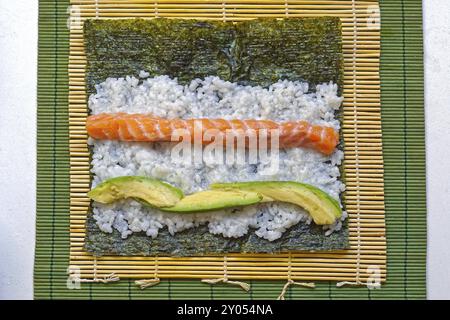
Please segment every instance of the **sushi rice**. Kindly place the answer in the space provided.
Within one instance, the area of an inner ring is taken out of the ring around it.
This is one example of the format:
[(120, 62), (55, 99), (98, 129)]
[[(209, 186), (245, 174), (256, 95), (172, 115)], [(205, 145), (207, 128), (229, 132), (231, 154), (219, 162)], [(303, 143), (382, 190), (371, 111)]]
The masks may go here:
[[(96, 86), (96, 93), (89, 97), (89, 107), (92, 114), (121, 112), (130, 113), (143, 113), (168, 118), (268, 119), (278, 121), (305, 120), (313, 124), (327, 125), (339, 130), (340, 123), (335, 115), (343, 99), (337, 95), (337, 85), (332, 83), (318, 85), (314, 93), (308, 93), (308, 84), (283, 80), (273, 84), (268, 88), (244, 86), (214, 77), (193, 80), (186, 86), (167, 76), (148, 78), (148, 74), (142, 70), (140, 77), (110, 78)], [(337, 200), (346, 187), (339, 179), (340, 174), (339, 167), (343, 158), (343, 151), (337, 150), (328, 157), (314, 150), (301, 148), (279, 149), (279, 170), (267, 175), (269, 163), (262, 161), (256, 164), (244, 163), (213, 164), (204, 162), (186, 163), (174, 161), (171, 156), (172, 143), (161, 143), (125, 142), (89, 139), (93, 154), (92, 161), (93, 187), (106, 179), (127, 175), (143, 175), (163, 180), (181, 189), (187, 194), (205, 189), (210, 183), (267, 180), (287, 180), (308, 183), (320, 188)], [(312, 223), (309, 214), (296, 205), (282, 203), (267, 203), (212, 212), (192, 214), (165, 213), (153, 208), (148, 208), (133, 200), (129, 199), (106, 205), (94, 202), (93, 206), (94, 218), (101, 231), (111, 233), (115, 228), (124, 239), (135, 232), (144, 232), (150, 237), (157, 237), (159, 229), (167, 227), (171, 234), (206, 223), (210, 232), (227, 237), (240, 237), (251, 231), (262, 238), (272, 241), (280, 238), (287, 229), (298, 223)], [(345, 211), (342, 218), (331, 225), (323, 226), (325, 236), (340, 228), (346, 216)]]

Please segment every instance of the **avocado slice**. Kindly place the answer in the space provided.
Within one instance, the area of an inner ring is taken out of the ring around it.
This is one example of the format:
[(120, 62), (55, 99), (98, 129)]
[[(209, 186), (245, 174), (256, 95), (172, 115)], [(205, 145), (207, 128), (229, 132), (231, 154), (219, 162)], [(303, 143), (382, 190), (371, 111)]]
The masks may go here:
[(86, 194), (95, 201), (107, 204), (121, 199), (132, 198), (145, 205), (159, 208), (164, 211), (184, 213), (210, 211), (228, 208), (255, 204), (260, 202), (279, 201), (291, 203), (301, 206), (310, 213), (315, 223), (319, 225), (330, 224), (342, 215), (342, 211), (338, 202), (320, 189), (307, 184), (289, 181), (264, 181), (211, 184), (211, 190), (200, 191), (185, 197), (181, 190), (159, 180), (141, 176), (123, 176), (106, 180)]
[(279, 201), (291, 203), (301, 206), (308, 211), (317, 225), (322, 225), (331, 224), (335, 222), (337, 218), (341, 217), (342, 211), (338, 202), (326, 193), (318, 188), (307, 184), (289, 181), (257, 181), (253, 182), (225, 183), (212, 184), (210, 188), (214, 190), (242, 190), (260, 193), (263, 197), (263, 202), (272, 201)]
[(95, 201), (106, 204), (111, 203), (117, 200), (128, 198), (133, 198), (139, 201), (143, 201), (148, 205), (160, 208), (161, 207), (167, 207), (175, 205), (184, 195), (181, 190), (168, 184), (158, 180), (141, 176), (122, 176), (106, 180), (98, 185), (86, 194)]
[(161, 208), (164, 211), (185, 213), (209, 211), (254, 204), (261, 202), (263, 197), (260, 193), (245, 190), (231, 189), (225, 190), (207, 190), (194, 193), (185, 197), (175, 204), (174, 206)]

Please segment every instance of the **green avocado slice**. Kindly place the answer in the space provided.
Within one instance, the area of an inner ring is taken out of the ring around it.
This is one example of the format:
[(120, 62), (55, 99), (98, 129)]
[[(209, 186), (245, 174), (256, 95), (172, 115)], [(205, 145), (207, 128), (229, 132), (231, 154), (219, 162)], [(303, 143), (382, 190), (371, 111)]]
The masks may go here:
[(185, 213), (209, 211), (254, 204), (261, 202), (263, 198), (259, 193), (244, 190), (231, 189), (227, 190), (207, 190), (194, 193), (185, 197), (173, 206), (161, 208), (164, 211)]
[(184, 197), (183, 192), (167, 183), (151, 178), (139, 176), (123, 176), (105, 180), (87, 194), (94, 201), (107, 204), (121, 199), (132, 198), (145, 205), (159, 208), (163, 211), (185, 213), (210, 211), (255, 204), (261, 202), (278, 201), (291, 203), (301, 206), (310, 213), (315, 223), (319, 225), (330, 224), (342, 215), (342, 211), (338, 202), (320, 189), (307, 184), (289, 181), (264, 181), (229, 183), (217, 183), (210, 186), (211, 190), (200, 191)]
[(179, 189), (159, 180), (141, 176), (121, 176), (104, 181), (88, 192), (87, 196), (95, 201), (106, 204), (111, 203), (117, 200), (128, 198), (133, 198), (139, 201), (143, 201), (147, 204), (159, 208), (173, 206), (184, 197), (183, 192)]
[(254, 182), (222, 183), (213, 184), (209, 187), (214, 190), (242, 190), (260, 193), (263, 197), (263, 202), (274, 201), (281, 201), (295, 204), (302, 207), (309, 212), (316, 224), (321, 225), (331, 224), (335, 222), (337, 218), (341, 217), (342, 211), (338, 202), (320, 189), (308, 184), (288, 181), (256, 181)]

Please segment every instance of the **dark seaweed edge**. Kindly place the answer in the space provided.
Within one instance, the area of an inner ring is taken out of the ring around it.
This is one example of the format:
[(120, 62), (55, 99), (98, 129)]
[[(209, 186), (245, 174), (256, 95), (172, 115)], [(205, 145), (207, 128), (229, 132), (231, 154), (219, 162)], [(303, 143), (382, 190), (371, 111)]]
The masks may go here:
[[(209, 232), (206, 223), (195, 228), (191, 228), (171, 235), (166, 227), (160, 230), (158, 236), (153, 240), (142, 232), (132, 234), (124, 241), (117, 230), (113, 230), (113, 234), (101, 232), (90, 213), (87, 223), (87, 232), (85, 244), (85, 250), (96, 256), (101, 256), (111, 254), (122, 256), (135, 255), (185, 256), (197, 256), (214, 255), (226, 253), (266, 253), (274, 254), (292, 251), (317, 251), (319, 246), (321, 251), (343, 250), (342, 242), (348, 242), (348, 228), (344, 228), (324, 237), (322, 227), (314, 224), (308, 225), (304, 223), (299, 223), (288, 229), (280, 239), (270, 241), (257, 237), (253, 231), (239, 238), (226, 238), (220, 235), (214, 235)], [(161, 247), (165, 248), (163, 253)]]

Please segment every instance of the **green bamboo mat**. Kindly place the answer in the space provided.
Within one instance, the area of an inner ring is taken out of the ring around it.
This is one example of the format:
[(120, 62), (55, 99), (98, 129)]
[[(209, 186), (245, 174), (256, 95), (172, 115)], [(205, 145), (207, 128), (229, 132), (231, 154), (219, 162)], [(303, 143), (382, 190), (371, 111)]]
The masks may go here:
[[(314, 290), (292, 286), (288, 291), (286, 299), (424, 299), (426, 295), (426, 212), (423, 83), (422, 0), (381, 0), (382, 40), (382, 55), (381, 59), (383, 147), (385, 170), (385, 195), (388, 250), (387, 271), (387, 282), (380, 289), (370, 290), (365, 287), (350, 287), (336, 288), (335, 282), (319, 282)], [(68, 0), (40, 0), (39, 11), (38, 101), (37, 180), (37, 227), (34, 279), (34, 294), (36, 299), (61, 299), (65, 298), (82, 299), (182, 299), (186, 297), (202, 299), (232, 298), (237, 299), (276, 299), (285, 281), (249, 281), (253, 288), (248, 294), (235, 287), (211, 286), (196, 281), (182, 280), (163, 280), (160, 285), (141, 291), (132, 281), (122, 280), (118, 283), (102, 284), (82, 283), (80, 289), (69, 290), (66, 285), (69, 260), (69, 196), (68, 103), (68, 77), (67, 73), (69, 32), (67, 28), (67, 16)]]

